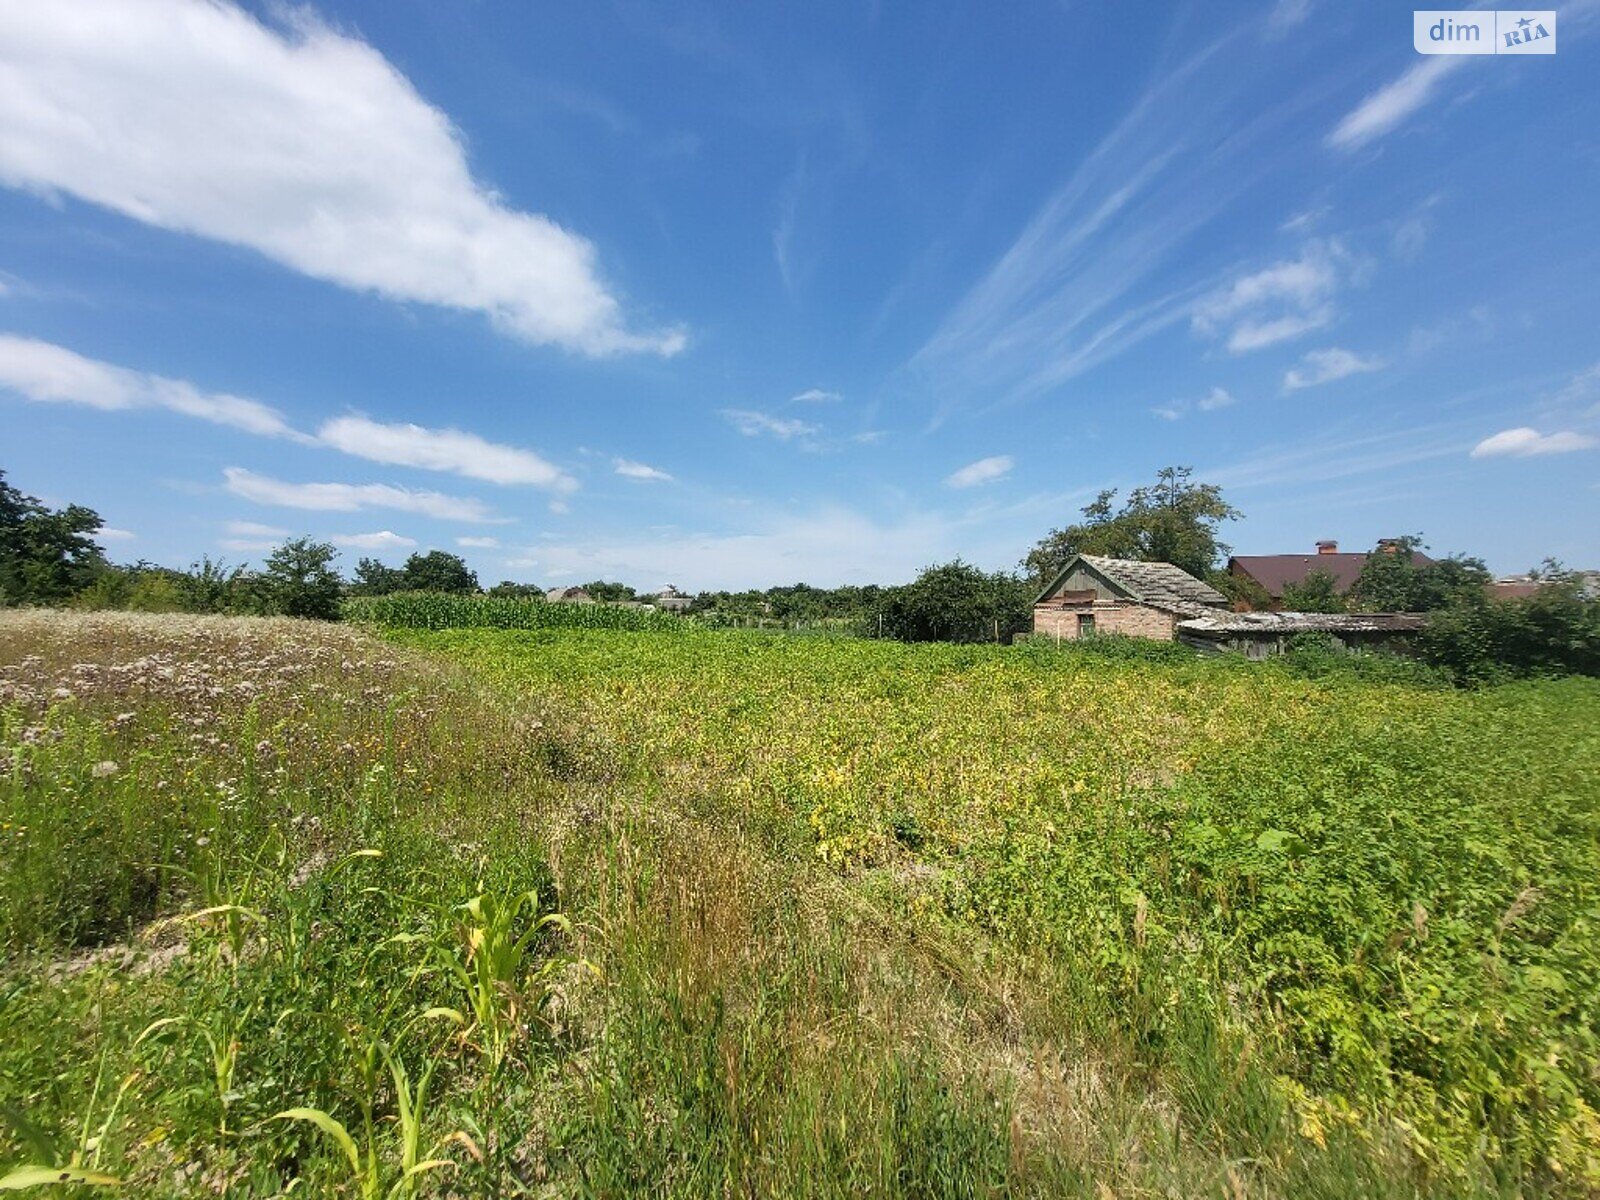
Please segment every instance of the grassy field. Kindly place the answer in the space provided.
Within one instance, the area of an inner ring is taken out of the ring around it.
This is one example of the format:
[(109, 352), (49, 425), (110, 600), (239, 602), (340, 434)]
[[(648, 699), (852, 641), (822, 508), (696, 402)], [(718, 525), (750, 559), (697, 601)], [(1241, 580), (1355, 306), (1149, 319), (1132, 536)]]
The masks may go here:
[(1035, 648), (956, 648), (738, 633), (563, 630), (396, 631), (385, 641), (347, 628), (255, 620), (0, 613), (0, 1172), (33, 1167), (118, 1179), (127, 1194), (563, 1195), (1222, 1196), (1593, 1195), (1600, 1187), (1600, 684), (1570, 679), (1471, 692), (1296, 674), (1282, 667)]

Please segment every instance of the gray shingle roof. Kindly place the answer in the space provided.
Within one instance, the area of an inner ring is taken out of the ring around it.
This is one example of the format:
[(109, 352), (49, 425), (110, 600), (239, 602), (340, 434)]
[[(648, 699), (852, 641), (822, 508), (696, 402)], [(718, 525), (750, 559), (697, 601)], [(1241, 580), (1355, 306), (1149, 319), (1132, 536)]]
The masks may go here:
[(1081, 561), (1140, 602), (1181, 616), (1196, 617), (1209, 615), (1228, 604), (1227, 598), (1215, 589), (1174, 564), (1122, 559), (1083, 554), (1068, 563), (1045, 594), (1053, 590), (1076, 562)]
[(1127, 589), (1152, 608), (1164, 608), (1178, 614), (1191, 609), (1195, 617), (1227, 605), (1227, 597), (1206, 582), (1196, 579), (1183, 568), (1172, 563), (1148, 563), (1128, 558), (1104, 558), (1096, 553), (1077, 556), (1112, 581)]

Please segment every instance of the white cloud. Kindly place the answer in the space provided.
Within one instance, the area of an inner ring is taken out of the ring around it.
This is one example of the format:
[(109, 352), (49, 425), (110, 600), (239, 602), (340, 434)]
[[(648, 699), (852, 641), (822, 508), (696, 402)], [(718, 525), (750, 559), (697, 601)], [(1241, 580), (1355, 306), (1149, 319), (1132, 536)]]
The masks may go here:
[(944, 482), (949, 487), (961, 489), (996, 482), (1006, 477), (1014, 466), (1013, 457), (1002, 455), (988, 457), (974, 462), (957, 470), (947, 477)]
[(0, 5), (0, 182), (47, 195), (63, 191), (146, 224), (248, 247), (307, 276), (387, 297), (482, 313), (506, 334), (598, 355), (635, 350), (673, 355), (686, 343), (681, 330), (629, 331), (617, 300), (598, 275), (593, 245), (542, 215), (519, 210), (470, 172), (461, 133), (377, 49), (327, 26), (305, 7), (270, 6), (278, 25), (270, 28), (230, 3), (213, 0), (75, 0), (70, 4), (37, 0)]
[(1152, 410), (1156, 415), (1168, 420), (1179, 420), (1191, 411), (1209, 412), (1232, 406), (1237, 401), (1228, 391), (1220, 387), (1213, 387), (1206, 395), (1196, 400), (1184, 398), (1175, 400)]
[(234, 520), (226, 523), (226, 532), (236, 537), (281, 538), (289, 536), (289, 530), (256, 522)]
[(90, 359), (52, 343), (0, 333), (0, 386), (8, 387), (32, 401), (77, 404), (108, 411), (148, 408), (163, 409), (262, 436), (310, 440), (290, 427), (280, 413), (264, 404), (224, 393), (205, 393), (186, 381), (130, 370)]
[(386, 484), (357, 485), (334, 482), (297, 484), (270, 478), (241, 468), (231, 467), (225, 470), (226, 488), (230, 493), (259, 504), (319, 511), (358, 511), (371, 508), (384, 508), (419, 514), (441, 520), (483, 522), (493, 519), (481, 501), (431, 491), (413, 490)]
[(417, 540), (386, 530), (367, 533), (334, 535), (330, 540), (336, 545), (348, 548), (382, 551), (412, 548), (417, 545)]
[(489, 549), (498, 548), (500, 543), (497, 538), (490, 536), (479, 537), (475, 536), (464, 536), (455, 538), (455, 542), (459, 547), (471, 549)]
[(1518, 427), (1499, 432), (1479, 442), (1473, 449), (1470, 456), (1474, 458), (1503, 457), (1528, 457), (1571, 452), (1592, 449), (1600, 445), (1600, 438), (1572, 431), (1564, 431), (1542, 434), (1530, 427)]
[(839, 401), (842, 397), (840, 393), (816, 388), (811, 388), (796, 395), (791, 398), (791, 403), (830, 403)]
[(671, 474), (643, 463), (618, 458), (613, 461), (616, 475), (639, 481), (652, 482), (671, 482), (675, 479)]
[(1349, 256), (1337, 241), (1311, 241), (1297, 259), (1283, 261), (1241, 276), (1197, 303), (1192, 320), (1196, 332), (1211, 335), (1232, 324), (1227, 344), (1230, 353), (1246, 353), (1295, 338), (1331, 323), (1334, 314), (1331, 299), (1340, 286)]
[(1327, 135), (1327, 144), (1335, 148), (1349, 150), (1358, 148), (1396, 128), (1431, 100), (1441, 83), (1450, 75), (1472, 60), (1472, 56), (1439, 55), (1427, 57), (1409, 68), (1398, 77), (1369, 95)]
[(1284, 389), (1291, 391), (1328, 383), (1357, 374), (1379, 370), (1385, 365), (1381, 360), (1362, 358), (1350, 351), (1339, 348), (1311, 351), (1302, 356), (1303, 368), (1294, 368), (1285, 373)]
[(721, 413), (742, 435), (753, 437), (768, 435), (783, 441), (813, 435), (820, 431), (818, 426), (797, 419), (779, 418), (753, 410), (727, 409)]
[(103, 527), (94, 534), (95, 540), (112, 541), (127, 541), (136, 540), (137, 536), (134, 532), (124, 529), (109, 527)]
[(351, 455), (377, 462), (450, 472), (499, 484), (527, 484), (563, 493), (577, 489), (576, 480), (532, 451), (490, 442), (476, 435), (455, 429), (431, 429), (408, 423), (385, 424), (360, 416), (347, 416), (328, 421), (317, 431), (320, 442)]

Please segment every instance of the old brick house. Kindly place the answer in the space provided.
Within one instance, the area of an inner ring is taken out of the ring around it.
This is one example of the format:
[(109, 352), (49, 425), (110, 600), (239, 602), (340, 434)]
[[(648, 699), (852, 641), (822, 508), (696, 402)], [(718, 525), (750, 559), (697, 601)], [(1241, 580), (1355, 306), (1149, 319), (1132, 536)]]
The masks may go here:
[(1069, 560), (1038, 596), (1033, 609), (1033, 632), (1058, 638), (1075, 638), (1096, 634), (1113, 633), (1173, 641), (1178, 621), (1225, 612), (1229, 602), (1221, 593), (1173, 564), (1077, 555)]

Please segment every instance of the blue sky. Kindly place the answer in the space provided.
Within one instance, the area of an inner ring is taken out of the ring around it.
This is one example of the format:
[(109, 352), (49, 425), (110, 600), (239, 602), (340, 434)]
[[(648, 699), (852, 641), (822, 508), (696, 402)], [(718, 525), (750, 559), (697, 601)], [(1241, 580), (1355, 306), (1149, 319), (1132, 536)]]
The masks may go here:
[(619, 578), (645, 588), (897, 581), (951, 556), (1005, 568), (1103, 488), (1137, 486), (1165, 464), (1191, 464), (1247, 514), (1225, 534), (1239, 552), (1307, 552), (1320, 537), (1360, 550), (1384, 535), (1422, 531), (1435, 551), (1466, 551), (1509, 573), (1549, 556), (1600, 567), (1600, 2), (1560, 7), (1556, 56), (1421, 57), (1412, 49), (1410, 7), (1305, 0), (1233, 5), (571, 5), (386, 3), (234, 6), (197, 0), (19, 0), (0, 9), (0, 465), (24, 491), (100, 510), (114, 557), (182, 565), (204, 553), (247, 562), (288, 532), (335, 539), (345, 564), (439, 546), (463, 554), (486, 581)]

